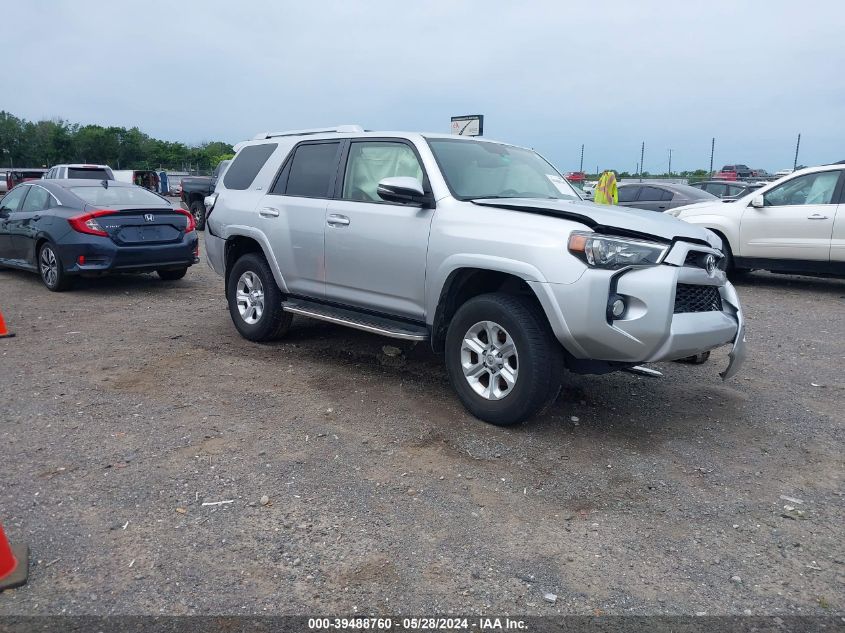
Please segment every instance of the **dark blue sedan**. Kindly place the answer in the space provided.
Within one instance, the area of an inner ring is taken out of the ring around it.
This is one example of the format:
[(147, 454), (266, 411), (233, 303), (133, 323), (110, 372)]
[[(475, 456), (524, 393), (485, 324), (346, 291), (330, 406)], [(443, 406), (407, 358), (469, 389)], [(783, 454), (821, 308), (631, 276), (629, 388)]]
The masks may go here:
[(112, 181), (77, 180), (37, 180), (18, 185), (0, 200), (0, 265), (38, 272), (49, 291), (65, 290), (74, 275), (95, 276), (115, 272), (156, 272), (164, 280), (182, 279), (191, 265), (198, 262), (198, 239), (193, 217), (185, 210), (173, 208), (167, 200), (143, 188), (131, 184)]

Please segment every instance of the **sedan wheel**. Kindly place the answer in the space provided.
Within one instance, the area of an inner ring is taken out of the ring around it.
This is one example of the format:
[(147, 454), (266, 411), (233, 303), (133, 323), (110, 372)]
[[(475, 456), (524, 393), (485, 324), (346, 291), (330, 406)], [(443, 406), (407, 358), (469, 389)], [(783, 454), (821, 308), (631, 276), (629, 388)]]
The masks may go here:
[(47, 288), (52, 291), (61, 291), (67, 288), (69, 283), (69, 278), (65, 273), (60, 259), (56, 253), (54, 246), (50, 243), (46, 243), (41, 246), (38, 255), (38, 270), (42, 281)]

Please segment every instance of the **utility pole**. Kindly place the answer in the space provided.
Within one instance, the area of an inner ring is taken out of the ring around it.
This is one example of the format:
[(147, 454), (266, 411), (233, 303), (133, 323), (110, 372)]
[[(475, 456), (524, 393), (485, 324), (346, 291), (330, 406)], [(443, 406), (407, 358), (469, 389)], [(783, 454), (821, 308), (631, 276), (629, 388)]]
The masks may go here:
[(713, 171), (714, 152), (715, 146), (715, 137), (713, 137), (711, 141), (711, 149), (710, 162), (709, 177), (713, 178), (712, 177), (714, 172)]
[(801, 136), (799, 132), (797, 139), (794, 162), (793, 170), (794, 172), (797, 168), (798, 156), (800, 144)]
[(584, 144), (582, 144), (581, 148), (580, 163), (579, 172), (583, 172), (584, 152)]
[(642, 173), (644, 170), (644, 150), (645, 144), (643, 140), (641, 148), (640, 169), (640, 177), (639, 179), (641, 183), (642, 181)]
[(668, 159), (668, 174), (671, 179), (672, 173), (671, 167), (672, 159), (672, 155), (673, 149), (669, 148), (668, 151), (669, 158)]

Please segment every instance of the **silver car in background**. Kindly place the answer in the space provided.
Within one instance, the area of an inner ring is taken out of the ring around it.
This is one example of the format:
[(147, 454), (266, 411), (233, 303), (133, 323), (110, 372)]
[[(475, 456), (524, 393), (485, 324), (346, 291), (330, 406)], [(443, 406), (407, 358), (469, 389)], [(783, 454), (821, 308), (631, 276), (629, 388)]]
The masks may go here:
[(367, 132), (357, 125), (344, 127), (262, 134), (236, 147), (238, 153), (207, 202), (206, 250), (210, 266), (224, 278), (230, 314), (236, 328), (247, 340), (264, 341), (286, 335), (293, 315), (301, 315), (404, 340), (427, 342), (444, 357), (448, 376), (462, 403), (478, 418), (498, 425), (513, 425), (536, 413), (559, 393), (563, 372), (600, 373), (632, 368), (643, 362), (683, 359), (723, 345), (733, 345), (724, 379), (737, 372), (744, 354), (743, 316), (737, 295), (721, 267), (721, 241), (711, 232), (660, 213), (603, 206), (584, 201), (555, 168), (532, 150), (492, 141), (433, 134)]

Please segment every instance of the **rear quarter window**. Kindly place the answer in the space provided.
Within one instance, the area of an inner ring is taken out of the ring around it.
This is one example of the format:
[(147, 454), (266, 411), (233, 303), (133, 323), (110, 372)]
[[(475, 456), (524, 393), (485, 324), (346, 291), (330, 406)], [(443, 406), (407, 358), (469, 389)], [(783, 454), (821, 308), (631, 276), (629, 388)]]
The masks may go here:
[(250, 187), (259, 172), (279, 145), (275, 143), (266, 143), (246, 147), (241, 150), (226, 170), (223, 181), (226, 188), (236, 190), (244, 190)]

